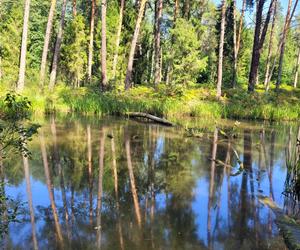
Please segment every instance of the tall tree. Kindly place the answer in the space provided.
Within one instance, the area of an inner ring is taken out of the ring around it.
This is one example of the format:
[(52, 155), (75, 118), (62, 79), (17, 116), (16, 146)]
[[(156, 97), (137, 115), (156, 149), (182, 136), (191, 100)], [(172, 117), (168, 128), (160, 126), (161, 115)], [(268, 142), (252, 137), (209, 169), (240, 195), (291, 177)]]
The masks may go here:
[(91, 7), (90, 24), (90, 28), (89, 41), (88, 58), (88, 81), (91, 82), (92, 76), (93, 55), (94, 39), (94, 35), (95, 17), (95, 10), (96, 0), (91, 0)]
[(185, 19), (189, 20), (190, 16), (190, 7), (191, 3), (190, 1), (192, 0), (185, 0), (184, 3), (184, 12), (183, 14)]
[(33, 245), (33, 249), (36, 250), (38, 249), (38, 245), (36, 236), (35, 217), (33, 204), (32, 199), (32, 194), (30, 178), (29, 169), (29, 165), (28, 158), (24, 156), (22, 156), (23, 160), (23, 164), (25, 177), (26, 183), (26, 189), (28, 201), (30, 216), (32, 231), (32, 237)]
[(254, 90), (257, 77), (260, 59), (261, 54), (266, 35), (272, 12), (274, 4), (275, 4), (275, 0), (271, 0), (265, 20), (264, 24), (263, 21), (263, 14), (264, 6), (267, 1), (265, 0), (258, 0), (256, 4), (256, 18), (254, 35), (254, 39), (252, 51), (252, 55), (250, 71), (249, 75), (248, 90), (249, 92), (253, 92)]
[(118, 62), (119, 49), (121, 34), (123, 22), (123, 16), (124, 12), (125, 0), (121, 0), (120, 6), (119, 17), (119, 22), (117, 32), (116, 42), (115, 47), (114, 57), (113, 64), (113, 72), (112, 74), (114, 80), (116, 75), (116, 70)]
[(154, 46), (154, 50), (155, 56), (154, 54), (155, 66), (155, 71), (154, 84), (156, 88), (159, 83), (160, 83), (161, 79), (161, 24), (162, 16), (163, 4), (163, 0), (158, 0), (155, 6), (156, 6), (156, 10), (155, 8), (156, 13), (155, 18), (156, 18), (155, 22)]
[(273, 12), (272, 24), (269, 41), (268, 52), (267, 58), (266, 67), (265, 77), (264, 84), (266, 88), (267, 91), (269, 87), (269, 80), (268, 82), (269, 76), (270, 66), (270, 62), (272, 54), (273, 44), (275, 28), (276, 21), (277, 9), (277, 0), (275, 0), (275, 2)]
[(101, 13), (101, 22), (102, 20), (101, 27), (101, 69), (102, 79), (102, 83), (101, 85), (102, 89), (105, 89), (107, 84), (107, 74), (106, 59), (107, 55), (106, 42), (106, 16), (107, 4), (106, 0), (102, 0)]
[(173, 23), (175, 23), (177, 18), (179, 14), (179, 0), (175, 0), (174, 7), (174, 12)]
[(218, 65), (218, 69), (217, 88), (217, 97), (218, 99), (221, 95), (222, 80), (223, 74), (223, 55), (224, 41), (225, 27), (226, 9), (226, 0), (222, 0), (221, 11), (221, 28), (219, 44), (219, 54)]
[(22, 38), (21, 48), (20, 57), (19, 72), (19, 76), (17, 86), (17, 90), (18, 92), (22, 92), (24, 88), (25, 82), (26, 61), (27, 44), (28, 32), (29, 17), (30, 7), (30, 0), (25, 0), (24, 11), (23, 25)]
[(300, 63), (300, 48), (299, 46), (297, 59), (295, 72), (294, 83), (294, 88), (298, 87), (297, 86), (298, 80), (299, 69)]
[(53, 24), (53, 20), (55, 11), (56, 4), (56, 0), (52, 0), (49, 12), (46, 30), (44, 44), (42, 55), (42, 58), (40, 72), (40, 84), (43, 85), (44, 83), (46, 71), (47, 58), (48, 52), (52, 29)]
[[(294, 14), (294, 12), (293, 10), (291, 14), (292, 5), (293, 1), (291, 0), (289, 0), (288, 4), (286, 17), (285, 20), (284, 29), (282, 33), (280, 54), (279, 61), (278, 71), (278, 75), (276, 83), (276, 89), (278, 90), (281, 83), (282, 75), (283, 62), (286, 44), (286, 40), (290, 25), (290, 21), (292, 18)], [(298, 0), (296, 0), (294, 7), (294, 10), (297, 6), (298, 2)]]
[(233, 33), (234, 53), (234, 64), (233, 79), (233, 83), (232, 85), (234, 88), (237, 82), (238, 74), (238, 57), (240, 46), (241, 37), (243, 26), (244, 17), (246, 9), (246, 0), (243, 0), (241, 15), (239, 21), (239, 27), (237, 31), (237, 25), (236, 4), (236, 0), (233, 0), (233, 24)]
[(73, 16), (74, 18), (77, 14), (77, 0), (73, 0), (72, 9)]
[(136, 23), (134, 34), (132, 39), (128, 62), (126, 74), (125, 83), (125, 89), (128, 90), (132, 85), (132, 76), (133, 64), (136, 47), (137, 42), (140, 30), (141, 23), (143, 18), (144, 14), (145, 7), (147, 0), (141, 0), (140, 2), (140, 6), (138, 16)]
[(57, 71), (59, 58), (60, 56), (61, 44), (62, 42), (63, 32), (65, 21), (65, 16), (66, 10), (67, 0), (63, 0), (62, 6), (61, 17), (58, 30), (55, 46), (54, 51), (52, 64), (52, 68), (50, 76), (49, 89), (53, 89), (56, 81)]

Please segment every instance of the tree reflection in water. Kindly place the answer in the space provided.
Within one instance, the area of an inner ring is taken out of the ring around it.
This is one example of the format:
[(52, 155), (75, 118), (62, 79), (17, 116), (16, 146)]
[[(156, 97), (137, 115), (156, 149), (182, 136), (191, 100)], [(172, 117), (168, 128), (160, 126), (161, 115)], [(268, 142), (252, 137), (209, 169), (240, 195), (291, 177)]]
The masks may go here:
[[(98, 121), (85, 119), (73, 119), (56, 120), (52, 117), (41, 129), (39, 136), (33, 140), (30, 146), (32, 153), (32, 159), (20, 161), (17, 157), (11, 157), (4, 160), (4, 176), (9, 185), (6, 189), (7, 193), (16, 196), (19, 192), (24, 202), (28, 202), (30, 221), (20, 219), (23, 230), (18, 230), (20, 226), (14, 223), (10, 228), (6, 243), (11, 248), (25, 248), (30, 244), (33, 248), (96, 249), (241, 249), (284, 249), (284, 244), (277, 230), (272, 213), (257, 200), (257, 194), (265, 194), (283, 206), (282, 190), (286, 171), (284, 167), (284, 150), (288, 140), (289, 127), (284, 125), (273, 126), (261, 124), (244, 124), (237, 132), (237, 136), (228, 138), (221, 131), (229, 129), (231, 125), (218, 124), (218, 128), (205, 128), (203, 138), (187, 138), (182, 130), (175, 128), (167, 128), (152, 124), (140, 124), (135, 122), (116, 120), (111, 118)], [(237, 174), (239, 165), (234, 149), (243, 162), (244, 170)], [(26, 175), (20, 175), (20, 171)]]

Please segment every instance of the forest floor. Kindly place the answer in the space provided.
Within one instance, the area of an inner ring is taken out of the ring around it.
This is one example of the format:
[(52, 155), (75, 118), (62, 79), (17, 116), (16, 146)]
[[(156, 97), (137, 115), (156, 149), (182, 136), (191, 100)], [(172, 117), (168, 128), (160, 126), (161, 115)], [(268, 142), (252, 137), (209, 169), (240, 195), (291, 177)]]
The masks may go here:
[[(184, 116), (216, 119), (221, 118), (280, 121), (278, 120), (296, 120), (300, 118), (300, 90), (296, 90), (289, 86), (283, 86), (279, 92), (272, 90), (266, 93), (262, 86), (258, 86), (255, 93), (249, 94), (244, 88), (234, 89), (225, 89), (221, 99), (217, 100), (215, 96), (215, 89), (208, 85), (193, 86), (186, 89), (178, 87), (159, 87), (158, 91), (150, 87), (142, 86), (135, 87), (128, 91), (116, 90), (102, 93), (95, 87), (90, 87), (75, 89), (57, 86), (55, 91), (51, 92), (38, 93), (36, 90), (26, 90), (23, 95), (28, 97), (32, 104), (32, 108), (34, 112), (44, 113), (59, 112), (73, 112), (85, 114), (98, 114), (123, 115), (129, 112), (144, 112), (174, 120)], [(2, 90), (0, 95), (5, 95)]]

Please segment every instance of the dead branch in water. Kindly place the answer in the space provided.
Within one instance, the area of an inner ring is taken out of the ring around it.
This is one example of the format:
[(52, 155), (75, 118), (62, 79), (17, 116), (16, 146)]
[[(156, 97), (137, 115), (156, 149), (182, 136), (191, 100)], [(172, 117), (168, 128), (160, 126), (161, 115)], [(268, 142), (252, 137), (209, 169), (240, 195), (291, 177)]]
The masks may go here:
[(166, 126), (174, 126), (174, 124), (167, 120), (163, 118), (158, 117), (147, 113), (137, 112), (130, 112), (126, 114), (128, 117), (133, 118), (145, 118), (158, 123)]

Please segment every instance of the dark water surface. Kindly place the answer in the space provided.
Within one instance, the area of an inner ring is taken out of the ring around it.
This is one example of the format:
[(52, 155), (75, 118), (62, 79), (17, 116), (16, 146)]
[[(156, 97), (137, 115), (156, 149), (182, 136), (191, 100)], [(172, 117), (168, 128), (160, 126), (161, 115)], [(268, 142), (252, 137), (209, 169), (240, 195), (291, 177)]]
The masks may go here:
[[(6, 207), (15, 206), (11, 203), (19, 202), (18, 217), (19, 222), (11, 223), (7, 235), (2, 235), (1, 246), (7, 249), (176, 249), (286, 249), (274, 221), (274, 216), (268, 208), (259, 202), (257, 196), (261, 194), (270, 197), (281, 207), (288, 211), (283, 192), (286, 175), (285, 160), (287, 147), (293, 146), (298, 130), (297, 124), (287, 124), (241, 123), (234, 133), (231, 131), (234, 123), (229, 121), (206, 127), (197, 132), (198, 137), (188, 137), (184, 130), (111, 118), (98, 119), (76, 118), (49, 118), (41, 122), (42, 126), (39, 135), (35, 136), (30, 144), (32, 155), (29, 160), (18, 156), (8, 157), (2, 165), (1, 178), (5, 180), (5, 194), (15, 202), (8, 201)], [(239, 171), (238, 157), (243, 163), (245, 171)]]

